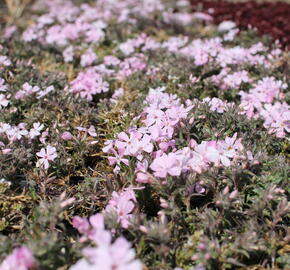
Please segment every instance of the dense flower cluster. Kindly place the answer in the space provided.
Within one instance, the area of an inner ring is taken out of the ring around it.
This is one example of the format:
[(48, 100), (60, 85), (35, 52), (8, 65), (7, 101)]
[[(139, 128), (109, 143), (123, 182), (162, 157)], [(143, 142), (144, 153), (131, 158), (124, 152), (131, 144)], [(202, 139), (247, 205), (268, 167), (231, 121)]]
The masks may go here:
[[(125, 238), (121, 237), (117, 238), (112, 244), (112, 238), (111, 233), (104, 228), (104, 221), (102, 215), (98, 214), (97, 215), (91, 216), (89, 220), (91, 224), (87, 223), (87, 227), (93, 227), (90, 229), (92, 241), (98, 246), (96, 247), (89, 247), (85, 248), (82, 252), (86, 259), (81, 259), (74, 265), (69, 269), (74, 270), (92, 269), (99, 270), (97, 269), (115, 270), (113, 269), (124, 270), (126, 269), (131, 270), (142, 270), (142, 265), (139, 260), (134, 260), (135, 252), (131, 248), (130, 244)], [(81, 227), (75, 217), (74, 222), (80, 233), (85, 233), (84, 223)]]
[[(212, 165), (218, 167), (228, 167), (234, 162), (245, 160), (252, 159), (252, 153), (248, 150), (245, 156), (245, 151), (240, 139), (237, 139), (237, 133), (232, 137), (226, 137), (225, 140), (211, 141), (204, 141), (199, 144), (194, 140), (190, 140), (187, 147), (180, 149), (176, 148), (175, 132), (177, 128), (185, 124), (185, 120), (194, 121), (191, 119), (187, 119), (189, 112), (193, 106), (185, 106), (181, 104), (179, 99), (174, 95), (170, 95), (164, 92), (164, 88), (150, 89), (145, 101), (146, 106), (143, 112), (139, 117), (145, 125), (138, 128), (131, 127), (127, 133), (123, 132), (119, 133), (116, 140), (106, 142), (106, 147), (102, 150), (113, 155), (108, 158), (111, 165), (115, 165), (115, 172), (119, 172), (121, 163), (129, 166), (128, 156), (136, 157), (137, 163), (135, 171), (137, 176), (136, 182), (147, 183), (152, 181), (152, 173), (155, 177), (162, 178), (169, 176), (179, 176), (183, 173), (193, 172), (197, 173), (201, 173), (205, 171)], [(213, 104), (210, 108), (214, 111)], [(150, 173), (149, 169), (153, 172)]]
[(109, 86), (107, 82), (103, 80), (102, 76), (93, 69), (91, 68), (86, 71), (80, 72), (75, 80), (72, 81), (71, 84), (69, 91), (75, 94), (79, 94), (82, 98), (86, 98), (88, 100), (92, 100), (94, 94), (110, 91), (109, 90)]
[[(24, 242), (31, 250), (24, 246), (15, 249), (1, 263), (0, 270), (27, 270), (47, 268), (78, 270), (141, 270), (147, 265), (150, 269), (201, 270), (226, 269), (231, 267), (255, 265), (257, 259), (272, 268), (279, 264), (287, 267), (281, 246), (287, 246), (289, 235), (284, 225), (290, 207), (286, 199), (288, 136), (290, 132), (289, 86), (283, 68), (284, 54), (277, 43), (269, 46), (256, 39), (242, 38), (245, 33), (230, 21), (225, 21), (217, 26), (213, 25), (212, 9), (207, 12), (190, 12), (190, 1), (132, 0), (65, 1), (59, 0), (37, 0), (29, 12), (35, 13), (27, 23), (20, 27), (12, 25), (6, 27), (0, 42), (0, 84), (0, 205), (5, 215), (0, 221), (0, 230), (12, 236), (7, 247), (1, 235), (0, 248), (8, 255), (12, 247)], [(65, 199), (67, 191), (71, 197)]]

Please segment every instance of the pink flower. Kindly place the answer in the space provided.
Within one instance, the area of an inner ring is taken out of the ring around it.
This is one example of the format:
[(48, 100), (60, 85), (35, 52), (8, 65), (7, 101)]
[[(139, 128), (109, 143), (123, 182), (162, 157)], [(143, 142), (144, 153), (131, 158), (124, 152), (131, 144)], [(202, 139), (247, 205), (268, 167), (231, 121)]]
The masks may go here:
[(10, 66), (12, 64), (10, 60), (7, 56), (0, 55), (0, 66)]
[(136, 182), (143, 183), (149, 183), (151, 179), (151, 177), (149, 173), (147, 172), (149, 165), (148, 161), (146, 160), (145, 160), (141, 163), (142, 162), (137, 162), (136, 169), (135, 168), (136, 176)]
[(28, 131), (26, 130), (24, 126), (20, 126), (20, 123), (19, 125), (11, 128), (6, 131), (6, 133), (8, 137), (9, 140), (12, 141), (21, 140), (23, 136), (27, 136), (28, 135)]
[(109, 91), (109, 84), (105, 81), (104, 80), (102, 76), (93, 69), (92, 68), (85, 71), (80, 72), (75, 80), (74, 80), (70, 83), (71, 87), (70, 87), (69, 91), (75, 94), (79, 94), (82, 98), (85, 98), (90, 101), (92, 100), (94, 95), (98, 93), (107, 92)]
[(214, 18), (210, 15), (202, 12), (194, 12), (193, 15), (194, 18), (206, 21), (212, 21), (213, 19)]
[(95, 127), (92, 125), (87, 129), (88, 134), (93, 137), (96, 137), (97, 135)]
[(5, 80), (0, 77), (0, 92), (6, 92), (8, 87), (5, 83)]
[(176, 159), (176, 155), (173, 153), (169, 153), (168, 155), (164, 153), (164, 154), (159, 157), (155, 158), (150, 167), (154, 172), (154, 175), (158, 177), (164, 178), (168, 175), (175, 176), (179, 176), (181, 173), (181, 168), (177, 158)]
[(121, 80), (139, 71), (141, 71), (145, 69), (147, 65), (145, 61), (145, 56), (142, 54), (140, 54), (129, 58), (127, 58), (122, 62), (120, 64), (120, 69), (117, 75), (117, 78)]
[(97, 56), (96, 55), (90, 47), (81, 57), (81, 61), (80, 63), (82, 67), (90, 66), (91, 65), (97, 60)]
[(108, 157), (108, 160), (110, 165), (114, 165), (116, 164), (114, 171), (117, 172), (120, 170), (120, 166), (122, 162), (123, 163), (128, 166), (129, 166), (129, 160), (125, 158), (124, 157), (124, 149), (119, 149), (117, 153), (117, 151), (113, 149), (111, 153), (115, 155), (113, 156)]
[(51, 162), (57, 157), (56, 148), (49, 145), (45, 148), (47, 149), (43, 148), (36, 154), (40, 158), (37, 162), (36, 166), (39, 167), (43, 167), (45, 170), (49, 168), (49, 163)]
[(49, 93), (55, 90), (54, 86), (49, 86), (43, 90), (39, 91), (37, 94), (37, 99), (39, 99), (45, 96)]
[(118, 193), (114, 191), (112, 195), (112, 198), (109, 202), (105, 210), (105, 213), (109, 213), (111, 212), (116, 213), (118, 218), (118, 222), (120, 222), (123, 228), (128, 228), (132, 214), (131, 214), (135, 206), (134, 202), (136, 202), (136, 199), (135, 194), (132, 188), (128, 188), (128, 189), (120, 193)]
[(73, 219), (72, 224), (74, 228), (75, 228), (82, 234), (88, 235), (90, 231), (90, 225), (87, 219), (86, 218), (82, 218), (78, 216), (75, 216)]
[(117, 66), (120, 62), (120, 61), (116, 56), (108, 55), (109, 56), (105, 56), (104, 59), (104, 64), (108, 66)]
[(20, 100), (25, 98), (26, 97), (31, 95), (40, 91), (40, 88), (37, 86), (32, 86), (28, 83), (27, 82), (22, 85), (22, 89), (16, 92), (15, 97), (15, 99), (20, 99)]
[(11, 254), (5, 258), (5, 259), (0, 266), (0, 270), (26, 270), (34, 268), (36, 265), (36, 261), (32, 253), (29, 248), (22, 246), (24, 247), (17, 248), (13, 250), (12, 254)]
[(66, 131), (61, 134), (61, 139), (62, 139), (66, 141), (70, 140), (74, 137), (73, 136), (70, 132)]
[(38, 122), (37, 123), (33, 123), (33, 127), (29, 132), (29, 137), (32, 139), (36, 138), (37, 136), (41, 135), (40, 131), (44, 128), (44, 125)]
[(64, 59), (64, 62), (72, 62), (74, 58), (74, 50), (73, 46), (70, 46), (68, 47), (64, 50), (62, 54)]
[(264, 125), (264, 127), (268, 129), (270, 134), (271, 133), (275, 133), (277, 138), (282, 138), (286, 136), (286, 132), (290, 133), (290, 108), (286, 102), (283, 103), (277, 102), (273, 105), (269, 104), (265, 104), (264, 107), (261, 111), (261, 115), (264, 119), (265, 120)]
[(83, 250), (83, 254), (88, 258), (86, 259), (82, 259), (69, 269), (72, 270), (142, 270), (142, 265), (139, 260), (134, 260), (135, 253), (130, 244), (124, 237), (118, 237), (113, 244), (109, 242), (105, 244), (98, 245), (97, 247), (91, 248), (87, 248)]
[(204, 141), (195, 148), (194, 151), (199, 154), (203, 162), (207, 163), (211, 163), (218, 164), (220, 159), (220, 156), (218, 151), (216, 147), (216, 143), (214, 142), (211, 143), (207, 142)]
[(13, 34), (14, 34), (17, 29), (18, 28), (14, 25), (7, 27), (4, 29), (4, 37), (7, 39), (11, 38)]
[(0, 109), (2, 109), (2, 107), (7, 107), (9, 103), (9, 101), (5, 95), (4, 94), (0, 94)]

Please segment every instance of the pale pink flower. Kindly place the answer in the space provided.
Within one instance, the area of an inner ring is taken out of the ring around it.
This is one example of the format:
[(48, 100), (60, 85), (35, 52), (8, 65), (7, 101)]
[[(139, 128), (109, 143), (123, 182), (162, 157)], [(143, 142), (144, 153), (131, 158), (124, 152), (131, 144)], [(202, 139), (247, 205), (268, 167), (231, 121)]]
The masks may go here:
[(108, 160), (110, 165), (116, 165), (115, 169), (117, 173), (118, 172), (120, 168), (121, 163), (123, 163), (127, 166), (129, 166), (129, 160), (125, 158), (124, 157), (124, 149), (119, 149), (118, 152), (113, 149), (111, 153), (115, 155), (113, 156), (108, 157)]
[(109, 56), (105, 56), (104, 59), (104, 64), (108, 66), (115, 66), (119, 65), (120, 61), (117, 57), (112, 55), (107, 55)]
[(93, 50), (90, 47), (81, 57), (81, 61), (80, 63), (82, 67), (84, 67), (92, 65), (97, 59), (97, 57)]
[(218, 31), (222, 32), (226, 32), (236, 27), (236, 24), (232, 21), (225, 21), (221, 22), (218, 26)]
[(30, 133), (24, 128), (22, 128), (18, 126), (19, 127), (14, 126), (16, 127), (13, 127), (6, 131), (6, 133), (8, 137), (9, 140), (12, 141), (21, 140), (21, 138), (28, 135)]
[(210, 15), (202, 12), (197, 12), (193, 13), (193, 18), (202, 20), (207, 21), (212, 21), (213, 19), (214, 18)]
[(7, 107), (9, 103), (9, 101), (5, 95), (4, 94), (0, 94), (0, 109), (2, 109), (2, 107)]
[(109, 242), (105, 244), (98, 245), (97, 247), (91, 248), (87, 248), (83, 250), (83, 254), (88, 258), (86, 259), (82, 259), (69, 269), (72, 270), (142, 270), (142, 265), (139, 260), (134, 260), (135, 253), (130, 244), (124, 237), (118, 237), (113, 244)]
[(96, 137), (97, 135), (95, 127), (92, 125), (87, 129), (88, 134), (93, 137)]
[(154, 175), (161, 178), (165, 178), (168, 175), (175, 176), (179, 176), (181, 173), (181, 168), (177, 158), (175, 154), (173, 153), (169, 153), (168, 155), (164, 153), (164, 154), (159, 157), (155, 158), (150, 167), (154, 172)]
[(70, 132), (66, 131), (61, 134), (61, 138), (66, 141), (70, 140), (74, 137), (73, 136)]
[(8, 39), (12, 37), (12, 36), (15, 32), (17, 29), (18, 28), (14, 25), (12, 25), (10, 26), (5, 28), (4, 31), (4, 38)]
[(50, 85), (52, 86), (49, 86), (43, 90), (42, 90), (38, 92), (37, 93), (37, 99), (39, 99), (45, 96), (49, 93), (55, 90), (54, 86)]
[(0, 55), (0, 66), (10, 66), (12, 63), (8, 57), (6, 56)]
[(36, 138), (37, 136), (41, 135), (40, 131), (44, 128), (44, 125), (38, 122), (37, 123), (33, 123), (33, 127), (34, 128), (30, 129), (29, 133), (29, 137), (32, 139)]
[(6, 92), (8, 87), (6, 84), (4, 79), (0, 78), (0, 92)]
[(22, 85), (22, 89), (16, 92), (15, 97), (15, 99), (20, 99), (20, 100), (25, 98), (26, 97), (31, 95), (40, 91), (40, 88), (37, 86), (32, 86), (28, 83), (27, 82)]
[(31, 251), (27, 247), (23, 246), (19, 248), (15, 248), (11, 254), (5, 258), (1, 265), (0, 266), (0, 270), (28, 270), (34, 268), (36, 265), (36, 261)]
[(73, 46), (70, 46), (68, 47), (64, 50), (62, 54), (64, 59), (64, 62), (72, 62), (74, 58), (74, 50)]
[(75, 80), (74, 80), (70, 83), (71, 87), (69, 91), (75, 94), (79, 94), (82, 98), (85, 98), (90, 101), (92, 100), (94, 95), (98, 93), (107, 92), (109, 91), (109, 84), (105, 81), (104, 80), (101, 74), (98, 73), (93, 69), (92, 68), (85, 71), (80, 72)]
[(118, 218), (118, 223), (119, 221), (123, 228), (127, 228), (130, 224), (130, 220), (132, 216), (132, 212), (135, 206), (136, 199), (134, 191), (132, 188), (129, 188), (124, 191), (120, 193), (115, 192), (115, 190), (112, 194), (112, 197), (105, 209), (105, 213), (110, 213), (112, 212), (116, 214)]
[(49, 167), (49, 163), (55, 160), (56, 156), (57, 158), (56, 148), (49, 145), (45, 148), (42, 148), (36, 155), (41, 158), (37, 161), (36, 167), (43, 167), (46, 171)]
[(136, 182), (143, 183), (149, 183), (151, 179), (151, 177), (149, 173), (146, 171), (148, 171), (149, 163), (147, 160), (143, 160), (142, 162), (137, 162), (135, 171), (136, 175)]

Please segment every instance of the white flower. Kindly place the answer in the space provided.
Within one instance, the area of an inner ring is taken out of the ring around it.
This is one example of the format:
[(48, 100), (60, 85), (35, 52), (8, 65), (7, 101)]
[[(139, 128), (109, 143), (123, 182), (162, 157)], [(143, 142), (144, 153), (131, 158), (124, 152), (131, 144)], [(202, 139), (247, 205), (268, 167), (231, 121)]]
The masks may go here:
[(38, 122), (37, 123), (33, 123), (33, 128), (29, 131), (29, 135), (31, 139), (33, 139), (41, 134), (40, 132), (44, 127), (44, 125)]
[(224, 21), (220, 23), (218, 27), (218, 31), (221, 32), (226, 32), (236, 27), (236, 24), (232, 21)]

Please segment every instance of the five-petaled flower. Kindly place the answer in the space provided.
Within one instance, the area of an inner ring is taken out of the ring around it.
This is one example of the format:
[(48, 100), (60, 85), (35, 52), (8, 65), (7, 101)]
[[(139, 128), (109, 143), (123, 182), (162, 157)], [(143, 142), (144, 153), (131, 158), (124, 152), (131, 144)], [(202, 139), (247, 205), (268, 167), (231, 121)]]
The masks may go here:
[(52, 146), (48, 145), (47, 146), (46, 148), (42, 148), (36, 155), (41, 158), (37, 161), (37, 162), (36, 166), (44, 168), (45, 170), (49, 168), (49, 163), (51, 162), (57, 157), (56, 148)]

